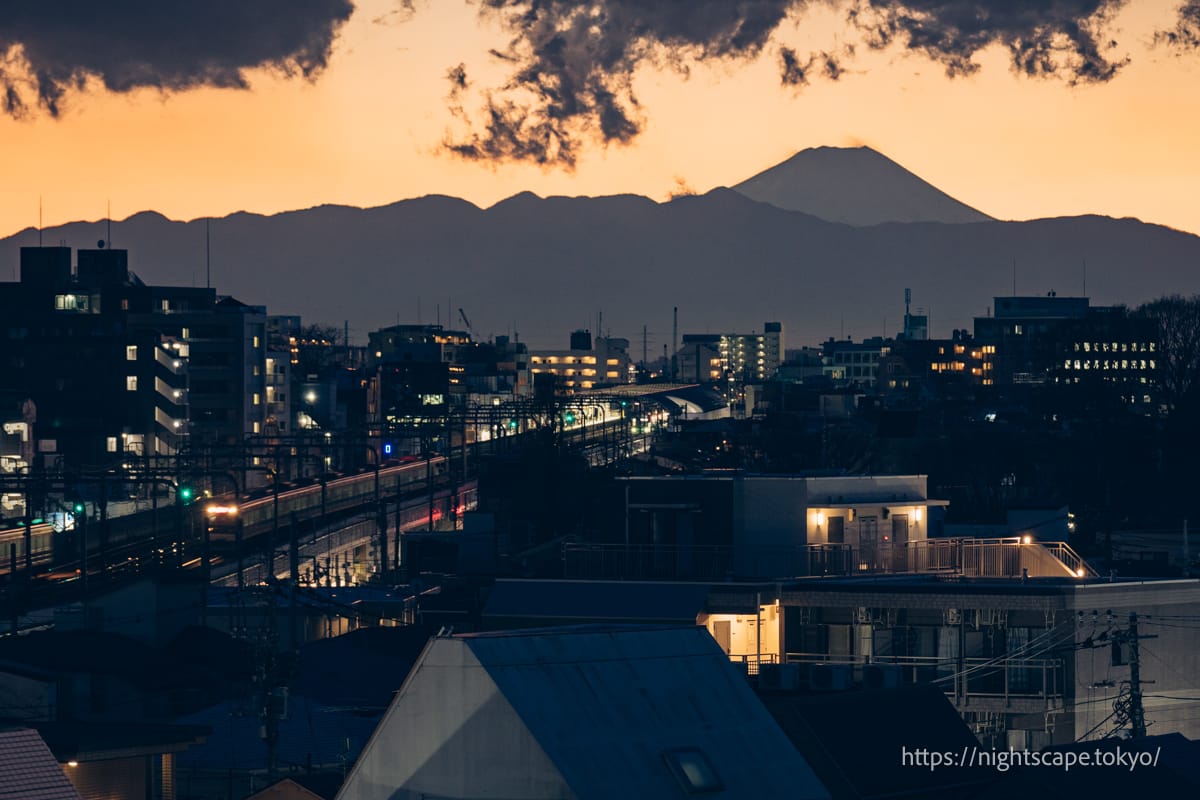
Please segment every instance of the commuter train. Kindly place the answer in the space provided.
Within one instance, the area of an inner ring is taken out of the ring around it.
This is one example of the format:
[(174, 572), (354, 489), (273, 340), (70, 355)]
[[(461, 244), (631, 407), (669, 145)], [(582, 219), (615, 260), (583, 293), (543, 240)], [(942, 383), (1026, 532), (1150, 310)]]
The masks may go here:
[[(446, 479), (447, 460), (443, 455), (381, 468), (378, 472), (378, 496), (375, 469), (349, 476), (340, 476), (279, 492), (277, 510), (275, 494), (269, 493), (236, 503), (232, 500), (216, 500), (211, 503), (197, 503), (187, 510), (188, 515), (205, 516), (209, 506), (236, 508), (244, 539), (267, 534), (273, 529), (277, 512), (280, 526), (286, 526), (292, 519), (305, 520), (322, 513), (335, 514), (361, 506), (377, 497), (386, 502), (440, 486)], [(163, 506), (156, 511), (109, 519), (109, 560), (111, 564), (135, 552), (139, 553), (148, 547), (148, 539), (156, 533), (167, 538), (175, 528), (171, 515), (176, 513), (172, 506)], [(35, 570), (77, 566), (76, 562), (64, 563), (70, 553), (77, 557), (80, 530), (87, 529), (88, 551), (94, 557), (98, 552), (97, 521), (91, 520), (78, 530), (57, 532), (49, 522), (32, 525), (31, 553)], [(18, 572), (25, 568), (25, 529), (18, 526), (0, 530), (0, 578), (9, 575), (14, 553)], [(232, 530), (230, 525), (213, 525), (223, 533)]]
[(323, 514), (335, 514), (360, 507), (377, 499), (389, 504), (419, 492), (436, 490), (445, 480), (447, 460), (444, 456), (378, 469), (378, 483), (375, 470), (349, 476), (338, 477), (322, 482), (318, 481), (279, 493), (277, 508), (275, 495), (270, 493), (245, 500), (235, 506), (229, 502), (214, 501), (204, 507), (214, 541), (232, 539), (239, 524), (243, 541), (267, 534), (276, 526), (276, 518), (280, 527), (288, 525), (294, 517), (301, 520)]

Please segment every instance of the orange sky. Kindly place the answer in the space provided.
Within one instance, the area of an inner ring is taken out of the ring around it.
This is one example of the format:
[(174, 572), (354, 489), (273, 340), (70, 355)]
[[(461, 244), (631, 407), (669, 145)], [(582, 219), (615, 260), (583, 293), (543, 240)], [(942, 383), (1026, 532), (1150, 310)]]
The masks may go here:
[[(247, 210), (267, 213), (328, 203), (368, 206), (431, 193), (457, 195), (484, 206), (527, 188), (540, 194), (596, 195), (629, 192), (662, 199), (682, 180), (698, 191), (737, 182), (808, 146), (868, 143), (948, 193), (996, 217), (1015, 219), (1087, 213), (1130, 216), (1200, 233), (1200, 53), (1182, 57), (1148, 44), (1153, 31), (1170, 21), (1173, 0), (1136, 0), (1116, 19), (1116, 37), (1133, 61), (1109, 84), (1071, 88), (1062, 81), (1017, 78), (1002, 52), (986, 52), (977, 75), (950, 81), (938, 65), (898, 50), (860, 54), (840, 82), (820, 80), (799, 93), (780, 87), (774, 47), (755, 62), (696, 66), (689, 78), (645, 68), (636, 75), (635, 90), (648, 119), (645, 132), (628, 147), (590, 146), (573, 173), (527, 166), (468, 163), (440, 153), (438, 145), (455, 123), (445, 106), (447, 69), (462, 60), (479, 85), (498, 85), (505, 74), (486, 51), (508, 41), (505, 32), (477, 20), (475, 6), (450, 0), (420, 3), (412, 20), (374, 23), (396, 0), (363, 0), (337, 41), (329, 68), (313, 84), (255, 72), (250, 91), (203, 89), (165, 97), (150, 89), (117, 96), (95, 87), (68, 96), (62, 118), (0, 119), (4, 172), (0, 204), (0, 236), (37, 224), (40, 194), (47, 224), (102, 217), (108, 200), (116, 219), (150, 208), (180, 220)], [(772, 44), (827, 47), (846, 31), (834, 15), (820, 11), (783, 25)]]

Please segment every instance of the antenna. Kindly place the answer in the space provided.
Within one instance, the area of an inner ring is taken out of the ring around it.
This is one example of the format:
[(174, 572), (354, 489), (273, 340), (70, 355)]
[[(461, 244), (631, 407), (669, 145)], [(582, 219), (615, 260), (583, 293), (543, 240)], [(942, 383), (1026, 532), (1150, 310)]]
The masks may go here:
[(206, 219), (205, 234), (206, 232), (206, 289), (211, 289), (211, 259), (210, 236), (210, 219)]
[[(673, 310), (672, 348), (674, 349), (674, 353), (678, 354), (678, 308), (676, 305)], [(676, 368), (676, 361), (677, 355), (672, 355), (669, 365), (672, 380), (677, 379)]]
[(39, 239), (39, 248), (43, 246), (43, 207), (42, 196), (39, 194), (39, 223), (38, 227)]

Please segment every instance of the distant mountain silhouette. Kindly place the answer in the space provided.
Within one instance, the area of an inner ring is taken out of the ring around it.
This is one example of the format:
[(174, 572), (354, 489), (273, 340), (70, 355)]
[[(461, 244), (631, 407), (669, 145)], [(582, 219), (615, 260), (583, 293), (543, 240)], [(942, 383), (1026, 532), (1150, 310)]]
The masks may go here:
[[(1086, 283), (1094, 302), (1136, 304), (1170, 292), (1195, 292), (1200, 284), (1200, 237), (1131, 219), (1084, 217), (966, 224), (894, 223), (856, 228), (754, 201), (728, 188), (660, 203), (638, 196), (540, 198), (526, 192), (485, 209), (451, 197), (430, 196), (370, 209), (328, 206), (267, 216), (243, 213), (211, 221), (212, 280), (219, 291), (277, 314), (300, 314), (309, 322), (351, 323), (352, 341), (364, 344), (367, 332), (399, 321), (456, 324), (458, 307), (463, 307), (480, 336), (518, 331), (522, 340), (538, 346), (566, 347), (571, 329), (595, 325), (596, 312), (603, 312), (604, 330), (630, 339), (635, 358), (641, 359), (643, 324), (649, 331), (646, 351), (653, 360), (670, 340), (672, 306), (679, 306), (680, 333), (761, 330), (763, 321), (782, 320), (789, 348), (818, 342), (830, 336), (894, 334), (901, 326), (904, 287), (913, 288), (913, 307), (931, 312), (934, 333), (942, 337), (986, 314), (995, 296), (1011, 294), (1015, 262), (1019, 294), (1081, 294), (1086, 260)], [(130, 250), (130, 267), (149, 284), (205, 285), (205, 221), (175, 222), (151, 212), (112, 224), (113, 245)], [(103, 221), (70, 223), (44, 231), (44, 242), (89, 248), (106, 235)], [(30, 228), (0, 242), (0, 277), (16, 279), (19, 246), (37, 244), (37, 231)]]
[(819, 147), (801, 151), (785, 161), (733, 186), (735, 190), (749, 198), (785, 209), (811, 214), (827, 221), (859, 226), (866, 226), (889, 222), (925, 222), (964, 223), (990, 221), (990, 217), (956, 200), (870, 147), (845, 148)]

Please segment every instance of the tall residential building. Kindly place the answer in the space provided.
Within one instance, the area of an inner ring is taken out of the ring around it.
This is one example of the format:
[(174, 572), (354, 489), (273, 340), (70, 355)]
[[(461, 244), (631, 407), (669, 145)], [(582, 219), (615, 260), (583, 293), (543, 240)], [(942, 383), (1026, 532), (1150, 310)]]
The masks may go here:
[(762, 382), (774, 376), (785, 357), (785, 345), (783, 327), (781, 322), (765, 322), (762, 333), (685, 334), (682, 338), (682, 345), (676, 356), (678, 379), (703, 383), (722, 380), (744, 383)]
[(576, 331), (571, 334), (569, 350), (548, 350), (530, 349), (528, 361), (531, 373), (553, 375), (560, 385), (571, 391), (581, 390), (586, 391), (601, 385), (614, 384), (623, 384), (631, 382), (631, 364), (628, 338), (592, 337), (588, 331)]
[(239, 444), (244, 436), (259, 431), (262, 417), (264, 312), (228, 298), (219, 300), (212, 289), (147, 286), (128, 269), (128, 252), (110, 249), (78, 250), (76, 270), (72, 270), (70, 247), (41, 247), (21, 249), (19, 281), (0, 283), (0, 403), (2, 421), (29, 419), (35, 466), (84, 468), (128, 461), (130, 456), (169, 456), (187, 443)]

